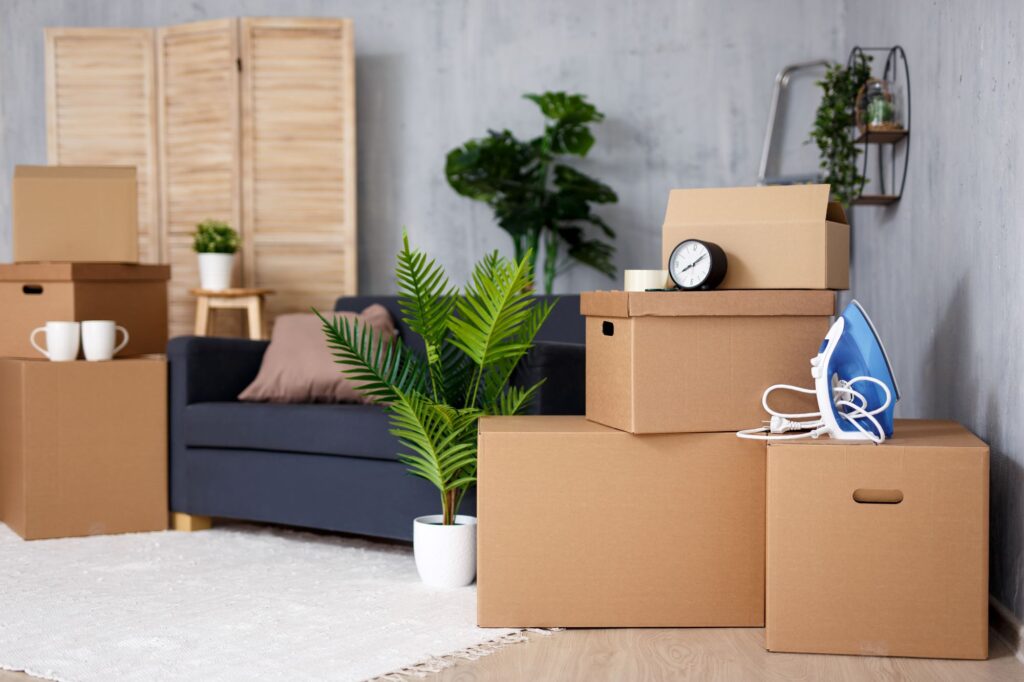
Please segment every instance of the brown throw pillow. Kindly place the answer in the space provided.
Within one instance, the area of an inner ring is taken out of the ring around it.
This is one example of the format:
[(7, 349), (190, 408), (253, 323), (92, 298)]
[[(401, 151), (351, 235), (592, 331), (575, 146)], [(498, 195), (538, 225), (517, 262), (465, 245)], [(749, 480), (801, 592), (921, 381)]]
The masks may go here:
[[(270, 343), (264, 355), (257, 377), (237, 398), (242, 401), (282, 403), (367, 403), (357, 388), (361, 382), (351, 380), (343, 374), (344, 365), (336, 363), (326, 342), (320, 319), (314, 314), (287, 314), (276, 318)], [(397, 334), (389, 310), (376, 303), (359, 313), (342, 312), (332, 313), (337, 317), (346, 317), (370, 328), (391, 342)]]

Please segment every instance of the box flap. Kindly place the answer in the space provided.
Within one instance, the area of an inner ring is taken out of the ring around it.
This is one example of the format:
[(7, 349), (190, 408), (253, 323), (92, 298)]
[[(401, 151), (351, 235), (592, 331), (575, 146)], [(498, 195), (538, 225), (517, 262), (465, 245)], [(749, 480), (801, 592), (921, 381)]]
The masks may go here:
[(831, 201), (828, 204), (826, 212), (826, 217), (827, 221), (846, 225), (848, 223), (845, 211), (839, 202)]
[(835, 440), (824, 438), (813, 440), (792, 440), (783, 442), (769, 443), (769, 447), (797, 446), (804, 447), (858, 447), (905, 448), (909, 447), (946, 448), (980, 448), (987, 449), (988, 445), (964, 426), (954, 421), (921, 420), (913, 419), (896, 419), (894, 425), (894, 436), (879, 445)]
[(160, 280), (165, 281), (170, 279), (170, 266), (153, 264), (97, 263), (43, 262), (31, 263), (0, 264), (0, 281), (32, 282), (49, 281), (129, 281)]
[(831, 220), (840, 214), (829, 208), (829, 184), (804, 185), (720, 188), (688, 189), (676, 189), (671, 191), (664, 221), (666, 225), (698, 225), (717, 224), (799, 222)]
[(45, 165), (41, 166), (19, 165), (15, 167), (14, 178), (19, 179), (47, 179), (58, 178), (63, 179), (67, 178), (82, 179), (135, 179), (136, 168), (132, 166), (54, 166)]
[(594, 317), (689, 316), (710, 317), (763, 316), (830, 316), (835, 314), (835, 292), (827, 290), (720, 290), (695, 292), (678, 291), (660, 292), (625, 292), (621, 291), (585, 292), (581, 294), (581, 314)]

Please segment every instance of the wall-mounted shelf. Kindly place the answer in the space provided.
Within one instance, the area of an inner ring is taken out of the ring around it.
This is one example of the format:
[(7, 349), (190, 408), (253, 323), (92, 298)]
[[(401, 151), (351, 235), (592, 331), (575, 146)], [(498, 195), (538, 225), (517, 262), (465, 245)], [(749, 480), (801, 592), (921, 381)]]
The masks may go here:
[[(905, 186), (909, 160), (911, 113), (911, 99), (909, 69), (903, 48), (897, 45), (892, 47), (864, 47), (856, 46), (851, 50), (848, 60), (848, 67), (852, 67), (859, 58), (871, 52), (886, 54), (882, 78), (893, 83), (900, 82), (906, 93), (906, 106), (905, 129), (889, 130), (861, 130), (853, 140), (855, 144), (863, 145), (863, 162), (861, 175), (866, 178), (871, 149), (876, 151), (877, 162), (878, 192), (874, 194), (863, 194), (864, 186), (862, 182), (859, 196), (851, 202), (858, 205), (888, 206), (900, 201)], [(897, 185), (897, 165), (902, 157), (902, 172)], [(886, 182), (885, 155), (889, 160), (889, 182)]]
[(867, 143), (874, 144), (893, 144), (900, 141), (909, 136), (909, 130), (903, 129), (898, 130), (868, 130), (861, 133), (854, 141), (857, 144)]

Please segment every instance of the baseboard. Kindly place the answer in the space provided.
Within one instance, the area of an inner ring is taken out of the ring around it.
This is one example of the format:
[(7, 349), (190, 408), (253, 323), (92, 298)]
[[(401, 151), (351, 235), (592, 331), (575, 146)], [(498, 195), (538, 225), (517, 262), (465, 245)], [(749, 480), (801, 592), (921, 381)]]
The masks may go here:
[(999, 602), (994, 596), (990, 595), (990, 624), (1000, 638), (1006, 641), (1018, 660), (1024, 664), (1024, 624), (1006, 607)]

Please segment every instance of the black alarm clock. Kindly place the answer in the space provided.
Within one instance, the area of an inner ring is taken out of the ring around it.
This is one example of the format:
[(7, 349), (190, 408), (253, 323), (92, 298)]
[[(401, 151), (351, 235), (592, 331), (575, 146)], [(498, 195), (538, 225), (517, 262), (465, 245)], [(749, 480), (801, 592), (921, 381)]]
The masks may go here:
[(725, 278), (728, 264), (727, 256), (721, 247), (711, 242), (694, 239), (687, 239), (678, 244), (672, 251), (667, 264), (670, 277), (678, 288), (684, 290), (707, 290), (716, 288)]

